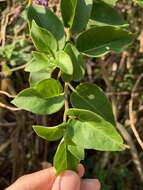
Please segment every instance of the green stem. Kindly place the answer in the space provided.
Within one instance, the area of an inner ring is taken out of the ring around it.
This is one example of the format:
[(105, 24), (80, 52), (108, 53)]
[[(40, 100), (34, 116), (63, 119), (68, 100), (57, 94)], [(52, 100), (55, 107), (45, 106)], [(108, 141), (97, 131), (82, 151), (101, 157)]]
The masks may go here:
[(76, 92), (76, 91), (73, 86), (69, 83), (67, 83), (68, 87), (74, 92)]
[(67, 117), (66, 113), (69, 108), (68, 95), (68, 83), (65, 83), (64, 91), (65, 95), (65, 109), (63, 119), (64, 123), (65, 121), (66, 123)]
[(66, 34), (67, 35), (66, 40), (67, 42), (70, 41), (72, 34), (70, 30), (71, 29), (67, 29)]

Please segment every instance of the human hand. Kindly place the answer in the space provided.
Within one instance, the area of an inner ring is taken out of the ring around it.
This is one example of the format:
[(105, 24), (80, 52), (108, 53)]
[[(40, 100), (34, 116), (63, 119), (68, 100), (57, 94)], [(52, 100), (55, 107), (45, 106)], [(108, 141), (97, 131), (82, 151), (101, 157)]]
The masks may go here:
[(78, 172), (78, 174), (72, 171), (66, 171), (61, 174), (57, 177), (56, 176), (56, 172), (54, 168), (52, 167), (48, 169), (42, 170), (38, 172), (20, 177), (16, 182), (6, 189), (7, 190), (100, 190), (100, 184), (98, 180), (96, 179), (81, 179), (81, 178), (84, 174), (84, 169), (82, 165), (79, 165)]

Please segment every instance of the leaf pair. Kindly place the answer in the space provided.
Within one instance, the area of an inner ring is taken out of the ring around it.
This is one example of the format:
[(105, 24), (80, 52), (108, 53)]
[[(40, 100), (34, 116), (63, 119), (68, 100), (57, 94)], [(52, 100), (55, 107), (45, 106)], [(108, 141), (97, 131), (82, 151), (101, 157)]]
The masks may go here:
[(124, 149), (123, 145), (123, 141), (121, 137), (117, 132), (114, 126), (95, 113), (87, 110), (81, 109), (76, 109), (75, 108), (67, 110), (67, 115), (70, 116), (70, 120), (68, 122), (52, 128), (53, 127), (33, 126), (33, 127), (36, 133), (41, 137), (47, 140), (56, 140), (61, 139), (63, 135), (64, 137), (59, 145), (54, 158), (54, 165), (57, 171), (57, 173), (59, 173), (64, 170), (71, 169), (76, 171), (78, 163), (82, 160), (84, 159), (84, 149), (93, 149), (103, 151), (119, 151)]
[[(76, 38), (76, 46), (79, 51), (80, 52), (90, 57), (100, 57), (112, 51), (119, 53), (131, 43), (134, 37), (131, 33), (124, 29), (128, 25), (117, 11), (112, 7), (116, 4), (116, 0), (107, 1), (95, 0), (94, 1), (90, 0), (76, 0), (72, 1), (62, 0), (61, 3), (61, 9), (63, 21), (65, 26), (70, 28), (71, 31), (78, 33), (83, 32)], [(88, 31), (82, 31), (87, 28), (88, 23)]]
[(55, 127), (49, 127), (37, 126), (33, 126), (33, 128), (37, 135), (44, 139), (48, 140), (49, 141), (53, 141), (57, 140), (62, 139), (59, 145), (55, 155), (54, 158), (54, 165), (56, 169), (57, 173), (57, 174), (64, 170), (65, 170), (69, 169), (77, 171), (77, 167), (80, 161), (84, 159), (84, 149), (80, 147), (75, 145), (71, 145), (63, 138), (62, 137), (66, 134), (67, 123), (63, 123)]

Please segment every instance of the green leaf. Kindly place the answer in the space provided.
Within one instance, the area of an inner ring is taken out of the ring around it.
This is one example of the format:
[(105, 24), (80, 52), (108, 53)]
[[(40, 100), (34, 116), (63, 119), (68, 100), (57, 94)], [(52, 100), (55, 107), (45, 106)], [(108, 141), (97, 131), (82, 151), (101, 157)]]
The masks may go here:
[(111, 105), (109, 101), (102, 90), (96, 85), (94, 84), (86, 83), (82, 83), (84, 84), (80, 84), (72, 94), (70, 99), (71, 103), (74, 108), (85, 109), (92, 111), (98, 114), (104, 118), (104, 119), (108, 121), (114, 125), (115, 125), (115, 122)]
[(63, 89), (59, 81), (56, 80), (51, 78), (52, 79), (45, 80), (37, 84), (35, 88), (38, 93), (40, 93), (43, 98), (50, 98), (58, 95), (62, 93), (63, 91)]
[(83, 147), (76, 146), (70, 145), (68, 145), (68, 149), (71, 153), (72, 155), (76, 157), (79, 161), (84, 160), (85, 155)]
[(30, 5), (27, 9), (28, 20), (29, 20), (31, 26), (32, 20), (36, 20), (35, 21), (40, 27), (44, 28), (52, 33), (55, 37), (58, 42), (59, 49), (63, 49), (63, 48), (65, 44), (65, 38), (64, 27), (62, 23), (59, 19), (51, 10), (46, 8), (46, 7), (40, 5), (32, 4), (34, 5)]
[(115, 8), (114, 8), (106, 3), (105, 3), (101, 1), (95, 1), (95, 3), (93, 5), (91, 17), (91, 19), (89, 23), (91, 25), (95, 25), (102, 26), (111, 25), (115, 26), (124, 27), (128, 26), (128, 23), (126, 22), (125, 21)]
[(64, 103), (64, 96), (62, 92), (62, 87), (60, 83), (54, 79), (49, 79), (42, 81), (33, 87), (26, 89), (20, 92), (12, 102), (15, 105), (20, 108), (31, 112), (37, 114), (51, 114), (55, 113), (61, 109), (63, 107)]
[(74, 33), (75, 32), (78, 33), (84, 30), (85, 29), (91, 14), (92, 6), (93, 1), (91, 0), (62, 0), (61, 3), (61, 10), (64, 23), (66, 27), (70, 27)]
[(63, 123), (59, 125), (54, 127), (50, 127), (38, 126), (40, 125), (33, 126), (33, 128), (37, 135), (42, 138), (49, 141), (54, 141), (58, 140), (62, 138), (64, 134), (64, 128), (66, 127), (66, 123)]
[(110, 123), (104, 120), (104, 119), (93, 112), (86, 110), (72, 109), (67, 113), (71, 116), (78, 117), (69, 121), (68, 132), (68, 133), (74, 143), (78, 146), (82, 147), (86, 149), (94, 149), (102, 151), (119, 151), (123, 150), (123, 141), (121, 137), (116, 130), (114, 126)]
[(55, 65), (60, 69), (62, 73), (67, 73), (65, 74), (72, 75), (73, 73), (73, 65), (69, 55), (65, 52), (64, 51), (61, 51), (57, 52), (56, 56)]
[(30, 86), (34, 86), (40, 82), (46, 79), (52, 78), (51, 77), (51, 73), (52, 75), (53, 68), (49, 69), (49, 67), (47, 71), (47, 69), (41, 70), (37, 72), (31, 72), (30, 75), (29, 79), (30, 85)]
[(57, 50), (57, 42), (53, 35), (51, 34), (53, 33), (51, 33), (45, 29), (38, 26), (34, 20), (32, 23), (31, 32), (31, 36), (34, 44), (37, 49), (43, 52), (48, 53), (55, 53)]
[(61, 10), (62, 16), (64, 23), (65, 26), (67, 27), (71, 27), (73, 23), (74, 15), (75, 17), (75, 12), (77, 4), (77, 0), (67, 0), (69, 1), (65, 0), (61, 0)]
[(58, 148), (54, 157), (54, 167), (56, 168), (57, 174), (58, 174), (63, 171), (66, 170), (75, 170), (76, 172), (77, 168), (78, 165), (79, 161), (79, 160), (70, 153), (67, 147), (67, 145), (63, 139), (62, 140), (60, 144), (59, 144)]
[(130, 44), (133, 40), (133, 34), (123, 29), (110, 26), (102, 26), (100, 27), (94, 27), (84, 32), (78, 36), (76, 44), (78, 50), (84, 54), (90, 57), (100, 57), (112, 51), (118, 53), (120, 52)]
[(71, 27), (72, 31), (76, 33), (80, 33), (81, 32), (85, 29), (88, 22), (91, 14), (93, 1), (91, 0), (77, 0), (76, 11), (75, 9), (75, 14), (72, 26)]
[(83, 78), (85, 74), (85, 63), (82, 56), (76, 48), (70, 43), (68, 43), (65, 48), (64, 50), (70, 57), (72, 61), (73, 65), (73, 74), (72, 79), (75, 81), (80, 81), (82, 78), (83, 80)]
[(49, 70), (50, 71), (55, 69), (54, 60), (52, 56), (51, 55), (47, 55), (43, 53), (39, 52), (32, 52), (33, 57), (31, 61), (26, 65), (25, 71), (30, 72), (38, 72), (42, 70), (47, 70), (47, 71)]

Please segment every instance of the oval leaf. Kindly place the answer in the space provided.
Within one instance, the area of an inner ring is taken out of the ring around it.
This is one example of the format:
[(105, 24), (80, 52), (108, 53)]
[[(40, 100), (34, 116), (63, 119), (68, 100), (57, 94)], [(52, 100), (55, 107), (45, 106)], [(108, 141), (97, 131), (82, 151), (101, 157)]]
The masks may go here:
[(104, 55), (112, 51), (119, 53), (131, 43), (133, 39), (133, 34), (132, 34), (129, 32), (120, 28), (118, 28), (110, 26), (103, 26), (99, 27), (94, 27), (82, 33), (77, 39), (76, 45), (78, 50), (84, 54), (90, 57), (99, 57)]
[(73, 23), (74, 15), (75, 17), (75, 12), (77, 4), (77, 0), (67, 0), (69, 1), (65, 0), (61, 0), (61, 5), (60, 3), (61, 7), (61, 10), (62, 16), (64, 23), (65, 26), (67, 27), (71, 27)]
[(76, 146), (68, 145), (68, 149), (74, 157), (76, 157), (79, 161), (84, 160), (85, 156), (85, 155), (83, 147)]
[(115, 122), (111, 105), (109, 101), (102, 90), (96, 85), (94, 84), (86, 83), (82, 83), (84, 84), (80, 84), (76, 89), (75, 92), (72, 93), (70, 100), (73, 107), (81, 109), (86, 109), (94, 112), (100, 115), (106, 120), (110, 122), (111, 122), (114, 126)]
[(57, 50), (57, 42), (53, 35), (48, 31), (45, 29), (40, 27), (36, 24), (37, 23), (33, 21), (32, 23), (31, 32), (30, 30), (31, 34), (32, 40), (34, 44), (37, 49), (43, 52), (50, 53), (55, 53)]
[(93, 3), (92, 13), (91, 15), (89, 24), (92, 25), (96, 25), (101, 26), (110, 25), (122, 27), (128, 26), (128, 23), (126, 22), (125, 21), (115, 8), (114, 8), (106, 3), (105, 3), (101, 1), (95, 1), (94, 5)]
[(72, 62), (69, 56), (66, 52), (62, 51), (58, 51), (60, 52), (57, 52), (56, 57), (56, 63), (57, 67), (59, 67), (62, 72), (67, 74), (72, 75), (73, 73), (73, 67)]
[(77, 0), (76, 11), (75, 9), (75, 14), (71, 28), (73, 32), (78, 33), (82, 32), (86, 27), (90, 17), (92, 9), (93, 1), (94, 0)]
[(70, 153), (67, 147), (67, 145), (64, 141), (63, 138), (61, 142), (58, 147), (58, 148), (54, 157), (54, 167), (56, 168), (57, 174), (58, 174), (63, 171), (66, 170), (72, 170), (76, 171), (77, 169), (78, 163), (79, 165), (79, 160)]
[(65, 48), (64, 50), (70, 57), (72, 61), (73, 65), (73, 73), (72, 80), (77, 81), (81, 80), (81, 78), (82, 80), (85, 74), (85, 63), (82, 56), (76, 48), (70, 43), (68, 43)]
[(62, 0), (61, 3), (61, 10), (63, 19), (66, 27), (70, 27), (72, 31), (77, 33), (81, 32), (85, 29), (90, 17), (92, 8), (93, 1), (91, 0)]
[(63, 123), (59, 125), (54, 127), (46, 127), (37, 125), (33, 126), (33, 128), (37, 135), (42, 138), (49, 141), (54, 141), (58, 140), (62, 138), (64, 134), (64, 129), (66, 125), (67, 124)]
[(103, 118), (92, 112), (87, 110), (83, 110), (73, 109), (67, 114), (77, 116), (77, 120), (76, 118), (69, 121), (68, 132), (69, 135), (74, 143), (78, 146), (80, 146), (86, 149), (94, 149), (102, 151), (119, 151), (123, 150), (123, 141), (121, 137), (117, 132), (114, 126), (110, 123), (104, 120)]
[(53, 68), (50, 69), (49, 67), (47, 71), (47, 69), (41, 70), (37, 72), (31, 72), (30, 75), (29, 80), (30, 86), (34, 86), (38, 84), (40, 82), (46, 79), (52, 78), (51, 77), (51, 73), (52, 75)]
[(44, 28), (52, 33), (58, 42), (58, 45), (59, 49), (63, 49), (63, 48), (65, 44), (65, 38), (64, 27), (62, 23), (59, 19), (51, 10), (46, 8), (46, 7), (40, 5), (32, 4), (34, 5), (30, 5), (27, 10), (28, 19), (31, 25), (33, 19), (40, 27)]
[(32, 52), (33, 57), (31, 61), (26, 65), (25, 71), (30, 72), (38, 72), (42, 70), (48, 70), (49, 68), (49, 72), (50, 71), (55, 69), (54, 60), (52, 56), (51, 55), (47, 55), (43, 53), (39, 52)]
[(36, 90), (40, 95), (41, 93), (41, 97), (45, 98), (49, 98), (54, 97), (62, 93), (63, 91), (63, 89), (59, 81), (56, 80), (51, 78), (52, 79), (49, 79), (42, 81), (39, 83), (34, 87), (32, 88), (36, 89)]
[(55, 113), (61, 109), (63, 107), (64, 103), (64, 96), (61, 92), (62, 87), (61, 86), (59, 82), (54, 79), (48, 79), (43, 81), (42, 81), (35, 86), (24, 90), (20, 92), (12, 102), (16, 106), (28, 111), (30, 111), (37, 114), (51, 114)]

